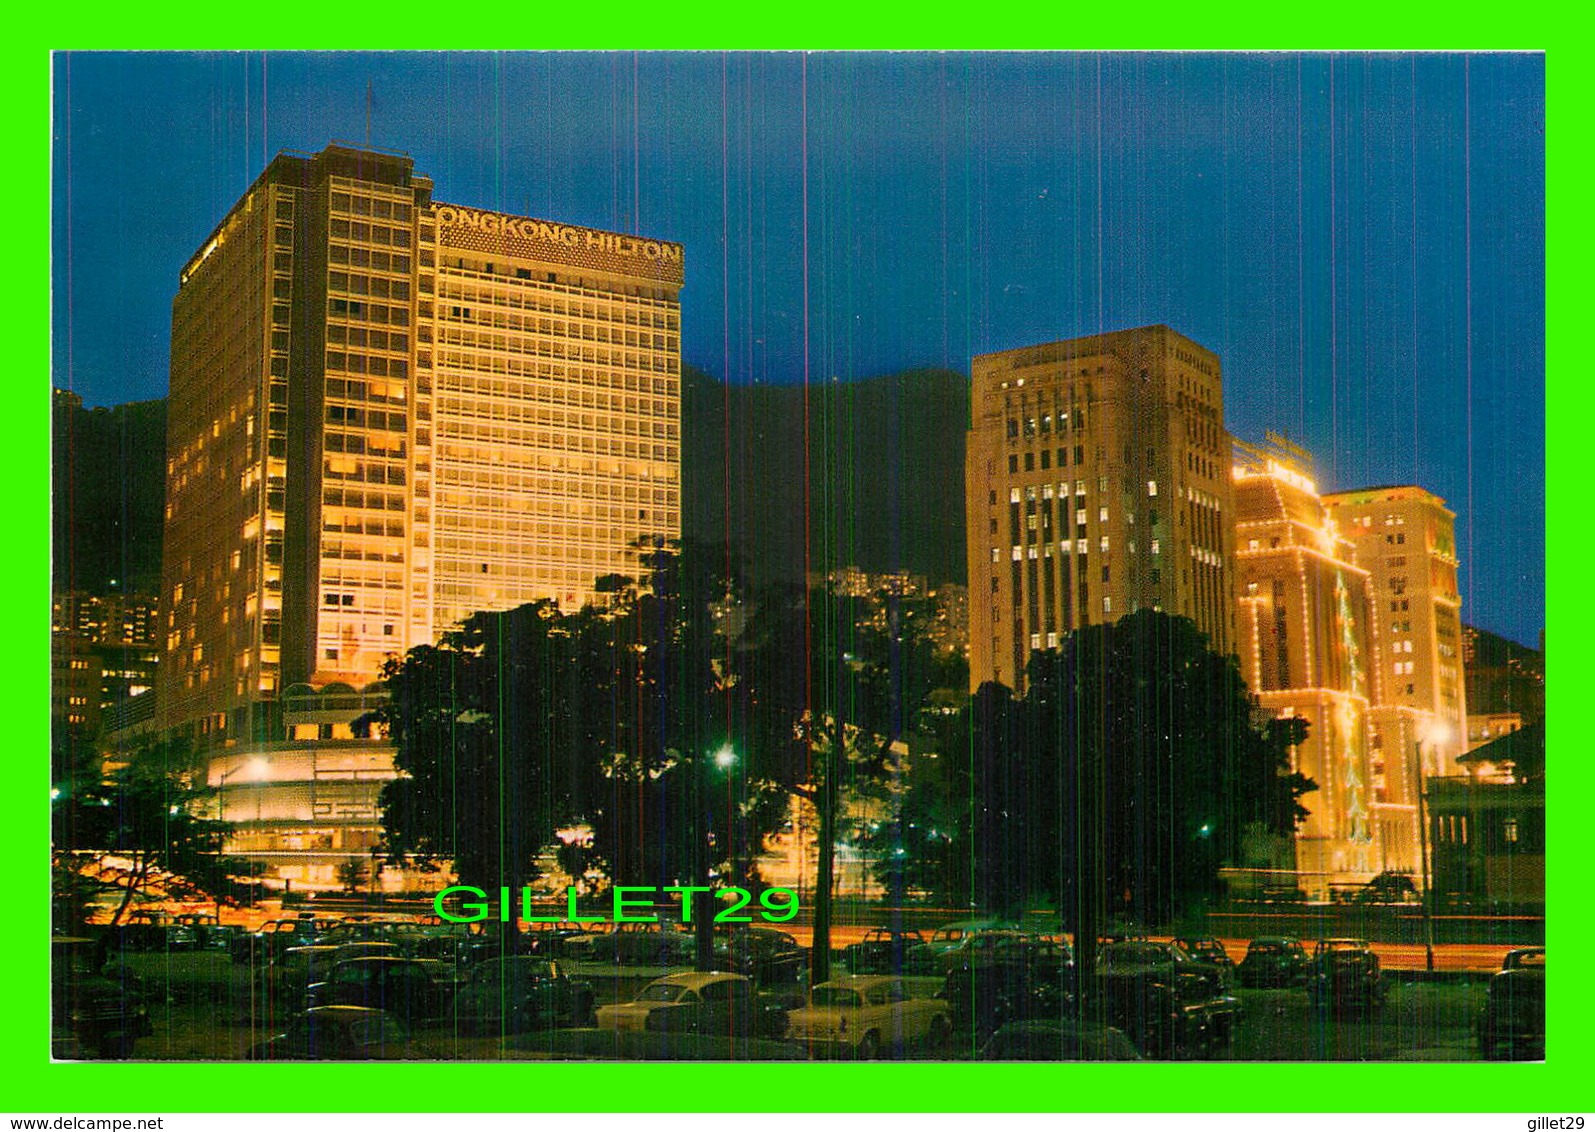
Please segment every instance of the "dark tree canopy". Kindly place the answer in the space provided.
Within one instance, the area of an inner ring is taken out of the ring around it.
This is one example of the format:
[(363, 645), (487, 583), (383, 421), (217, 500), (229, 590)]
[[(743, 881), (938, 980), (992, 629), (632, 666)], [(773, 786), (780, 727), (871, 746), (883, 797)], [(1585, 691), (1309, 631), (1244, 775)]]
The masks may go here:
[[(52, 808), (52, 843), (57, 869), (57, 895), (76, 901), (85, 891), (76, 878), (87, 869), (99, 878), (95, 883), (118, 897), (111, 923), (119, 923), (136, 898), (158, 887), (167, 896), (217, 898), (231, 891), (231, 877), (248, 871), (243, 862), (221, 855), (232, 825), (209, 816), (213, 791), (190, 784), (188, 749), (166, 744), (143, 749), (126, 768), (103, 780), (96, 776), (66, 780), (57, 786)], [(126, 862), (126, 867), (101, 868), (107, 857)], [(67, 918), (81, 918), (81, 906)]]
[[(1017, 699), (1003, 686), (988, 684), (979, 689), (967, 712), (967, 750), (948, 750), (929, 787), (941, 795), (908, 800), (911, 813), (932, 823), (907, 850), (945, 864), (939, 888), (949, 899), (970, 900), (993, 910), (1012, 912), (1027, 903), (1047, 901), (1075, 928), (1113, 916), (1146, 924), (1169, 925), (1216, 891), (1218, 866), (1239, 857), (1242, 832), (1251, 824), (1288, 834), (1305, 813), (1297, 799), (1314, 784), (1289, 770), (1289, 747), (1305, 735), (1301, 721), (1260, 721), (1234, 660), (1211, 652), (1204, 637), (1188, 619), (1147, 611), (1070, 634), (1058, 650), (1032, 654), (1026, 698)], [(964, 804), (962, 820), (946, 810)], [(950, 822), (957, 831), (944, 843)]]

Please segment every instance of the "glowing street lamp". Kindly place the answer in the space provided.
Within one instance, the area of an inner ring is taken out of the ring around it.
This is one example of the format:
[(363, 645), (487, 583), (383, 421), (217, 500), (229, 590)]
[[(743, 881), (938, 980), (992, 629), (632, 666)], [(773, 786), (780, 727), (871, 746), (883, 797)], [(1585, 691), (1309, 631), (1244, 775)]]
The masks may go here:
[(714, 765), (721, 770), (729, 770), (737, 764), (738, 760), (736, 753), (730, 745), (726, 744), (721, 747), (714, 753), (713, 758)]

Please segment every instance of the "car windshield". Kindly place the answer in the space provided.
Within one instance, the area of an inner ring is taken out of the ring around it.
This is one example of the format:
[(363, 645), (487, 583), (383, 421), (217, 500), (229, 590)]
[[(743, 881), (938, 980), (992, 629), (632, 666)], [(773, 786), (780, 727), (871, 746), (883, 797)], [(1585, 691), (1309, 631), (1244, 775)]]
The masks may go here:
[(685, 997), (689, 989), (678, 984), (660, 983), (648, 986), (638, 996), (637, 1001), (641, 1002), (664, 1003), (676, 1002)]
[(1248, 955), (1265, 956), (1271, 956), (1283, 954), (1286, 949), (1283, 945), (1276, 943), (1263, 943), (1253, 942), (1248, 949)]
[(848, 988), (820, 986), (813, 989), (811, 993), (811, 1002), (814, 1007), (824, 1009), (855, 1008), (860, 1005), (860, 997), (857, 991)]

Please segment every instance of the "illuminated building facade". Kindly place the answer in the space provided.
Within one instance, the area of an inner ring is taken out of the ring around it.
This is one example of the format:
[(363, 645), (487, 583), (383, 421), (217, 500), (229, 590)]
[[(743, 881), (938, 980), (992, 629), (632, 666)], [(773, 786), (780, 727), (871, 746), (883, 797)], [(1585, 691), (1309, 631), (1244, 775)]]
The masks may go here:
[(1312, 895), (1325, 896), (1332, 885), (1364, 883), (1388, 865), (1379, 836), (1393, 818), (1414, 819), (1410, 785), (1370, 752), (1370, 707), (1379, 696), (1379, 678), (1372, 651), (1373, 592), (1369, 572), (1355, 563), (1353, 545), (1338, 532), (1315, 487), (1304, 452), (1272, 435), (1264, 446), (1234, 445), (1238, 652), (1246, 681), (1266, 711), (1282, 718), (1299, 717), (1309, 724), (1306, 739), (1292, 751), (1294, 769), (1316, 781), (1318, 789), (1302, 798), (1309, 815), (1295, 836), (1298, 883)]
[[(547, 598), (573, 609), (595, 598), (594, 580), (613, 573), (637, 577), (639, 545), (680, 537), (679, 300), (684, 257), (678, 244), (440, 203), (408, 157), (332, 145), (315, 155), (281, 154), (271, 163), (184, 267), (173, 306), (160, 707), (161, 727), (231, 751), (315, 740), (358, 743), (347, 726), (357, 713), (284, 711), (285, 700), (326, 691), (358, 698), (379, 676), (384, 661), (439, 636), (469, 614)], [(302, 774), (283, 759), (284, 789), (304, 794)], [(257, 762), (247, 764), (257, 785), (277, 780)], [(363, 779), (373, 801), (380, 782), (368, 768)]]
[(1457, 761), (1467, 750), (1467, 718), (1453, 514), (1439, 497), (1417, 486), (1395, 486), (1326, 494), (1323, 501), (1341, 534), (1353, 541), (1357, 562), (1369, 571), (1373, 592), (1373, 654), (1381, 691), (1371, 715), (1371, 758), (1384, 766), (1391, 799), (1404, 804), (1379, 812), (1386, 867), (1423, 874), (1416, 824), (1421, 780), (1464, 773)]
[(1460, 774), (1456, 760), (1466, 752), (1467, 718), (1454, 517), (1441, 498), (1417, 486), (1373, 488), (1327, 495), (1323, 498), (1339, 528), (1356, 546), (1357, 560), (1369, 570), (1375, 589), (1375, 648), (1384, 682), (1383, 708), (1410, 717), (1399, 729), (1415, 744), (1422, 741), (1424, 776)]
[(1224, 425), (1219, 357), (1165, 326), (1153, 326), (985, 355), (973, 359), (970, 430), (966, 452), (966, 505), (971, 688), (992, 680), (1021, 691), (1030, 652), (1056, 647), (1065, 633), (1147, 607), (1193, 619), (1219, 653), (1234, 652), (1230, 439)]

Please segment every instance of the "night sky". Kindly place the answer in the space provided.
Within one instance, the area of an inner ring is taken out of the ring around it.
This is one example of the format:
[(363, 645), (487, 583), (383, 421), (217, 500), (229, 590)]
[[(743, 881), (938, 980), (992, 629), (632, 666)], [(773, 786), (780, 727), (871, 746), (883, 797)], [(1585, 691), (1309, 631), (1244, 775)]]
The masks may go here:
[(333, 139), (404, 151), (436, 182), (436, 199), (679, 241), (687, 246), (682, 345), (687, 362), (734, 382), (815, 382), (940, 365), (967, 373), (971, 354), (1150, 323), (1167, 323), (1221, 355), (1228, 428), (1243, 441), (1280, 431), (1313, 452), (1322, 489), (1414, 482), (1442, 495), (1457, 512), (1465, 620), (1533, 645), (1544, 622), (1544, 60), (1536, 55), (893, 55), (75, 54), (55, 60), (54, 381), (97, 406), (165, 394), (170, 304), (181, 265), (277, 151), (316, 151)]

